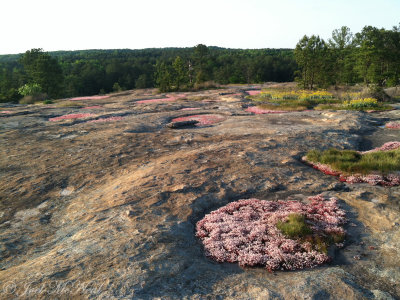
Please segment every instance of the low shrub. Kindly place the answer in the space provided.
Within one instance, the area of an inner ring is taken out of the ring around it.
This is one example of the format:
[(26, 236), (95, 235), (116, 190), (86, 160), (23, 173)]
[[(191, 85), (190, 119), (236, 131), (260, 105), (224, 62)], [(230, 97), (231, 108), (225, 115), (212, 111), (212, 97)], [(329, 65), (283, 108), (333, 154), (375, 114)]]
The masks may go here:
[(312, 91), (310, 90), (290, 90), (270, 89), (266, 89), (261, 92), (260, 95), (261, 98), (275, 100), (330, 100), (334, 99), (333, 94), (327, 91), (323, 90)]
[(391, 97), (387, 94), (383, 88), (376, 85), (371, 85), (368, 89), (367, 93), (371, 96), (370, 97), (376, 98), (378, 101), (382, 102), (386, 102), (391, 100)]
[(216, 82), (212, 81), (205, 81), (207, 82), (195, 83), (193, 91), (194, 90), (206, 90), (211, 89), (218, 88), (218, 84)]
[(347, 109), (363, 110), (368, 109), (374, 109), (378, 107), (379, 106), (378, 101), (377, 99), (373, 98), (364, 98), (360, 99), (357, 99), (345, 101), (343, 103), (343, 107)]
[(36, 83), (30, 83), (24, 85), (18, 89), (18, 93), (23, 96), (35, 96), (41, 94), (42, 94), (42, 89), (40, 85)]
[(47, 98), (47, 94), (46, 94), (40, 93), (42, 94), (30, 95), (24, 96), (23, 98), (19, 100), (19, 103), (22, 104), (33, 104), (37, 102), (41, 102), (45, 100)]

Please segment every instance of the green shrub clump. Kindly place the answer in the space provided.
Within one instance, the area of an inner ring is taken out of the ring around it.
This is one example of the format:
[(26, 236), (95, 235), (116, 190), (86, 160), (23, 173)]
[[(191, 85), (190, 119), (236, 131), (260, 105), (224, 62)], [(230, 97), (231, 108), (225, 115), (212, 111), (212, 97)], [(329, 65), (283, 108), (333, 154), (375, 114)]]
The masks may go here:
[(20, 99), (19, 103), (24, 104), (32, 104), (38, 101), (43, 101), (48, 96), (44, 93), (42, 93), (42, 89), (40, 85), (36, 83), (29, 83), (31, 84), (26, 84), (21, 87), (18, 89), (18, 93), (24, 97)]
[(347, 109), (361, 110), (368, 109), (373, 109), (379, 107), (379, 105), (377, 99), (373, 98), (362, 98), (364, 99), (359, 99), (344, 101), (343, 103), (343, 107)]

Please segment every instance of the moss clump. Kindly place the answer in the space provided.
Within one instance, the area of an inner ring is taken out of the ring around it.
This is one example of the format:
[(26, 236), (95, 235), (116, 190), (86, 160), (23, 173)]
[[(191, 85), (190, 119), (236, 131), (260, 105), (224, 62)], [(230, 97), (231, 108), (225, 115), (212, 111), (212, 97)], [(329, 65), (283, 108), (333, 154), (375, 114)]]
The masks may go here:
[(392, 171), (400, 170), (400, 149), (388, 151), (380, 151), (363, 154), (361, 154), (355, 151), (345, 150), (330, 149), (325, 151), (312, 150), (308, 152), (306, 156), (308, 161), (329, 165), (332, 169), (348, 173), (358, 173), (365, 174), (373, 172), (379, 172), (385, 174)]
[(284, 235), (292, 239), (296, 239), (303, 243), (308, 243), (311, 247), (313, 249), (321, 253), (327, 254), (329, 246), (335, 243), (342, 243), (345, 238), (345, 234), (336, 233), (328, 234), (313, 232), (309, 225), (307, 224), (304, 216), (300, 214), (294, 213), (289, 215), (287, 221), (279, 221), (276, 226)]
[(277, 226), (276, 224), (277, 227), (282, 233), (290, 238), (301, 238), (311, 234), (312, 232), (311, 228), (306, 224), (304, 216), (299, 214), (290, 214), (286, 222), (278, 221)]

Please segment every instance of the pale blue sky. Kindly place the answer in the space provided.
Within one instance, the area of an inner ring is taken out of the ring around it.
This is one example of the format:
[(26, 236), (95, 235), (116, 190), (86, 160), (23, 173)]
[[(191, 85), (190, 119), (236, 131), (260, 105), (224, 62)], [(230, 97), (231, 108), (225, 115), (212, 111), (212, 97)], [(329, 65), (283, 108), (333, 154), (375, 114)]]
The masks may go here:
[(304, 35), (316, 34), (325, 39), (329, 38), (333, 30), (344, 25), (349, 26), (353, 33), (360, 31), (366, 25), (371, 25), (376, 27), (390, 29), (400, 23), (400, 0), (251, 0), (146, 0), (142, 1), (130, 0), (114, 0), (110, 1), (96, 0), (2, 0), (0, 5), (2, 13), (0, 20), (1, 35), (0, 54), (20, 53), (32, 48), (42, 48), (46, 51), (61, 50), (103, 49), (129, 48), (134, 49), (158, 47), (191, 47), (201, 43), (209, 45), (233, 48), (294, 48), (299, 39)]

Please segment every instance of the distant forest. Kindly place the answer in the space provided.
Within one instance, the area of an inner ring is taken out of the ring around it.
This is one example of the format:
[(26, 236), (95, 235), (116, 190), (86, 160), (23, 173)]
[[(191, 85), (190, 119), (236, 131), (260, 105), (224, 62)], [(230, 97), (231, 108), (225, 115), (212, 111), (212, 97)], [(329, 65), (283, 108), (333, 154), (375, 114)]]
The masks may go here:
[(284, 82), (294, 80), (294, 72), (297, 68), (292, 49), (275, 49), (243, 50), (208, 47), (201, 45), (190, 48), (170, 48), (135, 50), (95, 50), (44, 52), (40, 49), (32, 49), (23, 54), (0, 56), (0, 102), (17, 101), (22, 97), (18, 90), (25, 84), (39, 84), (43, 92), (51, 98), (99, 94), (128, 89), (159, 87), (164, 91), (177, 90), (176, 79), (180, 77), (179, 89), (190, 89), (199, 87), (202, 83), (212, 81), (219, 84), (238, 83), (256, 83), (270, 81)]
[(400, 25), (389, 30), (366, 26), (359, 33), (353, 34), (348, 27), (344, 26), (333, 31), (331, 38), (326, 41), (315, 35), (302, 37), (294, 49), (228, 49), (216, 47), (210, 47), (200, 44), (191, 48), (169, 48), (134, 50), (123, 49), (119, 50), (94, 50), (45, 52), (41, 49), (32, 49), (17, 55), (0, 55), (0, 102), (17, 102), (24, 96), (33, 100), (101, 94), (129, 89), (158, 87), (162, 92), (200, 89), (215, 84), (227, 84), (298, 81), (300, 86), (306, 89), (323, 88), (330, 86), (362, 84), (381, 88), (400, 84)]

